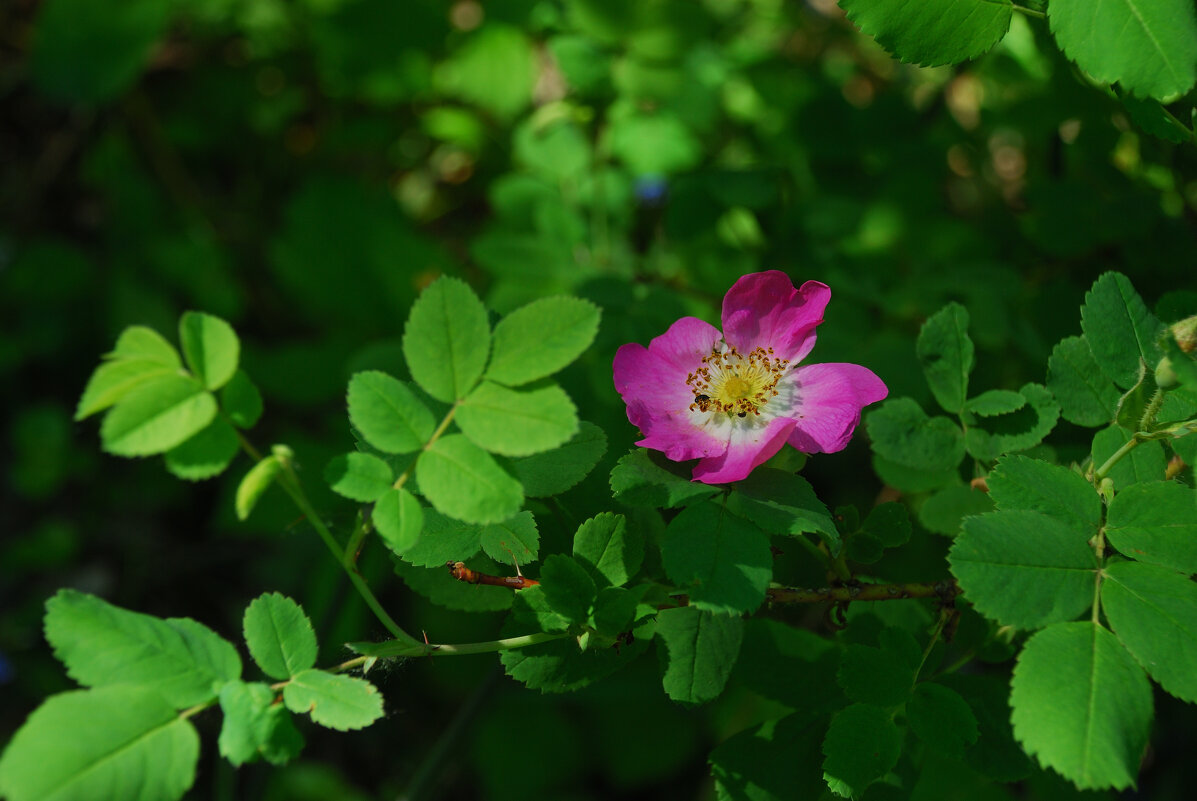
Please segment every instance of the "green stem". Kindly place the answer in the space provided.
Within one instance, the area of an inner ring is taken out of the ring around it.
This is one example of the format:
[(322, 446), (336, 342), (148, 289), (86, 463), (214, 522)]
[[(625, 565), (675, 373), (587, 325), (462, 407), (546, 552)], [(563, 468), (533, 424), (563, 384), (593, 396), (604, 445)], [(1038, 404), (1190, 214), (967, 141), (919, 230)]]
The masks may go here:
[(1187, 134), (1190, 141), (1197, 143), (1197, 132), (1192, 129), (1173, 114), (1165, 107), (1161, 103), (1160, 107), (1163, 112), (1173, 123)]
[(1163, 389), (1157, 388), (1148, 404), (1145, 408), (1138, 425), (1139, 431), (1149, 431), (1164, 401), (1165, 392)]
[(518, 649), (570, 636), (568, 632), (554, 633), (537, 632), (532, 634), (496, 640), (473, 643), (457, 644), (432, 644), (421, 642), (413, 644), (406, 642), (371, 643), (369, 656), (381, 658), (479, 654)]
[(1043, 12), (1018, 5), (1013, 5), (1013, 9), (1033, 18), (1040, 19), (1046, 19), (1046, 14)]
[(1094, 477), (1097, 482), (1101, 482), (1106, 476), (1116, 463), (1140, 443), (1137, 433), (1132, 438), (1107, 459), (1105, 463), (1095, 472)]
[(356, 524), (344, 549), (342, 563), (345, 568), (354, 568), (356, 564), (361, 544), (370, 529), (367, 525), (360, 513), (359, 513)]
[[(427, 450), (445, 432), (455, 415), (457, 404), (456, 401), (450, 408), (427, 442), (422, 446), (422, 450)], [(399, 489), (403, 487), (413, 471), (418, 460), (412, 460), (412, 462), (395, 481), (393, 485), (393, 489)]]
[(950, 606), (945, 606), (941, 609), (939, 618), (933, 631), (928, 643), (923, 652), (918, 666), (914, 674), (916, 682), (934, 646), (938, 641), (944, 627), (948, 619), (955, 612)]

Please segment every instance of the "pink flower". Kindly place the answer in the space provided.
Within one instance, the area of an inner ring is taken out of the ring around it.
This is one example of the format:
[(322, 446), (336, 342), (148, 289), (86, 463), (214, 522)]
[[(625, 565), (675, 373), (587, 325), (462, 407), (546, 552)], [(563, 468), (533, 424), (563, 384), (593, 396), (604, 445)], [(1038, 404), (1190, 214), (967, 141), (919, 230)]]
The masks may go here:
[(796, 290), (786, 273), (771, 271), (742, 276), (725, 295), (722, 308), (723, 333), (700, 319), (684, 316), (646, 347), (633, 343), (620, 346), (614, 361), (614, 384), (627, 406), (628, 419), (642, 431), (640, 446), (661, 451), (672, 461), (699, 459), (692, 478), (710, 484), (738, 481), (779, 451), (786, 442), (805, 453), (833, 453), (845, 448), (860, 420), (862, 407), (886, 398), (888, 389), (867, 367), (845, 363), (798, 365), (816, 343), (815, 329), (831, 296), (829, 286), (810, 280)]

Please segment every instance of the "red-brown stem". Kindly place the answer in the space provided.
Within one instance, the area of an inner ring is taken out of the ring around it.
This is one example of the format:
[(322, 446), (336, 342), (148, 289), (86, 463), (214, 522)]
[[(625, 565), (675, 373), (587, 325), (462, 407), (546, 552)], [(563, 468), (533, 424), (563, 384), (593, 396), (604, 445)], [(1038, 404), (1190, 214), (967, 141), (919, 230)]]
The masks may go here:
[(465, 566), (464, 562), (456, 561), (450, 561), (445, 564), (453, 578), (467, 583), (506, 587), (513, 589), (522, 589), (533, 586), (538, 585), (538, 581), (520, 576), (495, 576), (475, 571)]

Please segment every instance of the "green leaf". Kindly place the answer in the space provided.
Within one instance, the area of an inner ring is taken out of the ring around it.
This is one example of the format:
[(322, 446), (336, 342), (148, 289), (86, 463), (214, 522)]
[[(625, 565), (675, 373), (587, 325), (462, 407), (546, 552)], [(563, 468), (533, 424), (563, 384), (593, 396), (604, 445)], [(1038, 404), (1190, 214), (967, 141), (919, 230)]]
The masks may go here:
[(184, 480), (195, 481), (214, 477), (226, 469), (239, 452), (240, 446), (236, 432), (230, 424), (218, 416), (203, 429), (181, 444), (166, 452), (164, 458), (167, 469), (175, 476)]
[(232, 327), (222, 319), (208, 314), (188, 311), (181, 316), (179, 324), (180, 341), (184, 357), (192, 373), (210, 390), (216, 390), (227, 384), (237, 370), (240, 353), (240, 343)]
[[(1141, 442), (1128, 453), (1124, 454), (1109, 470), (1107, 474), (1118, 490), (1135, 484), (1160, 481), (1165, 478), (1166, 460), (1164, 448), (1159, 441), (1149, 440)], [(1096, 432), (1092, 442), (1092, 461), (1099, 469), (1117, 452), (1133, 438), (1133, 433), (1115, 425)]]
[(341, 731), (365, 728), (383, 715), (383, 698), (374, 685), (363, 679), (342, 675), (337, 675), (314, 669), (297, 673), (283, 688), (283, 698), (287, 708), (298, 714), (310, 713), (312, 721), (319, 725)]
[(359, 452), (336, 455), (326, 464), (323, 477), (333, 491), (347, 498), (365, 503), (374, 502), (390, 489), (395, 477), (389, 464), (378, 457)]
[(515, 594), (512, 605), (512, 618), (530, 622), (543, 632), (565, 632), (571, 625), (570, 621), (554, 610), (552, 606), (546, 598), (542, 586), (535, 585), (524, 589)]
[(432, 435), (436, 426), (432, 413), (404, 383), (378, 370), (356, 373), (350, 380), (347, 397), (350, 421), (370, 445), (386, 453), (409, 453), (421, 449)]
[(1020, 393), (1009, 390), (989, 390), (974, 398), (969, 399), (963, 407), (966, 412), (979, 417), (992, 417), (1011, 413), (1017, 411), (1025, 406), (1027, 402), (1026, 398)]
[(926, 499), (918, 509), (918, 518), (923, 527), (932, 532), (954, 538), (959, 531), (964, 518), (993, 511), (994, 503), (991, 495), (964, 485), (950, 487), (940, 490)]
[(35, 25), (29, 64), (34, 84), (47, 96), (61, 103), (95, 105), (115, 98), (135, 83), (157, 42), (165, 33), (174, 9), (173, 5), (155, 0), (131, 0), (112, 8), (104, 8), (86, 0), (52, 0), (42, 6)]
[(663, 610), (658, 614), (656, 632), (663, 684), (666, 694), (675, 702), (698, 705), (713, 700), (721, 694), (735, 664), (743, 636), (743, 618), (736, 616), (727, 616), (688, 606)]
[(371, 515), (371, 519), (377, 531), (390, 550), (397, 554), (402, 554), (416, 544), (420, 537), (423, 527), (423, 509), (414, 495), (405, 488), (388, 488), (376, 502)]
[(956, 576), (965, 595), (979, 612), (1004, 624), (1028, 629), (1074, 618), (1089, 608), (1092, 601), (1096, 566), (1094, 554), (1087, 544), (1089, 533), (1062, 520), (1035, 511), (1016, 510), (995, 512), (966, 519), (948, 557), (952, 572)]
[(1097, 80), (1110, 84), (1117, 82), (1135, 96), (1148, 96), (1161, 100), (1187, 92), (1197, 78), (1197, 20), (1192, 3), (1187, 0), (1118, 0), (1097, 4), (1087, 0), (1052, 0), (1048, 14), (1050, 28), (1057, 42), (1066, 55)]
[(238, 519), (244, 521), (252, 511), (258, 501), (282, 470), (282, 465), (277, 456), (272, 454), (263, 458), (253, 465), (240, 482), (235, 495), (235, 509)]
[(940, 674), (936, 680), (959, 693), (968, 702), (977, 722), (979, 736), (977, 743), (966, 748), (965, 762), (987, 777), (1003, 782), (1015, 781), (1026, 778), (1031, 772), (1030, 760), (1014, 738), (1010, 721), (1009, 692), (1008, 680), (998, 675)]
[(681, 119), (671, 111), (659, 110), (654, 113), (627, 113), (611, 120), (608, 130), (608, 146), (612, 155), (623, 163), (634, 176), (643, 176), (668, 174), (692, 168), (701, 161), (703, 153), (701, 143)]
[(509, 460), (512, 470), (518, 480), (523, 484), (525, 493), (529, 497), (547, 497), (565, 492), (586, 477), (606, 452), (607, 438), (602, 429), (592, 423), (581, 421), (577, 432), (565, 443), (555, 449), (525, 457), (519, 457)]
[(946, 486), (958, 484), (960, 478), (958, 474), (958, 465), (948, 469), (934, 470), (923, 470), (896, 463), (874, 454), (872, 461), (873, 469), (885, 484), (904, 492), (919, 493), (930, 491)]
[(148, 359), (121, 359), (100, 364), (91, 376), (78, 403), (74, 419), (78, 421), (107, 408), (118, 402), (134, 389), (147, 381), (155, 378), (177, 374), (177, 368), (172, 368)]
[(632, 644), (619, 649), (609, 648), (581, 651), (573, 638), (564, 638), (529, 647), (502, 651), (500, 658), (507, 675), (532, 689), (555, 693), (575, 691), (602, 679), (633, 661), (644, 652), (648, 644), (647, 640), (637, 639)]
[(866, 415), (866, 423), (873, 450), (878, 456), (903, 466), (925, 471), (951, 470), (957, 467), (965, 455), (964, 436), (959, 426), (946, 417), (928, 418), (916, 401), (909, 398), (896, 398), (884, 402)]
[(759, 467), (746, 479), (737, 483), (735, 490), (728, 498), (728, 509), (748, 519), (771, 534), (787, 534), (799, 536), (805, 533), (816, 533), (827, 543), (833, 554), (838, 553), (840, 545), (839, 533), (825, 505), (817, 498), (811, 485), (802, 477), (781, 470)]
[(534, 562), (538, 557), (540, 538), (535, 519), (532, 512), (525, 510), (504, 521), (488, 525), (482, 530), (481, 545), (486, 554), (500, 564), (523, 566)]
[(1139, 430), (1142, 419), (1158, 388), (1155, 382), (1154, 371), (1147, 369), (1145, 365), (1141, 365), (1140, 375), (1134, 386), (1123, 395), (1119, 400), (1114, 422), (1121, 427), (1133, 432)]
[(1189, 577), (1161, 567), (1133, 562), (1119, 562), (1106, 567), (1101, 592), (1102, 607), (1116, 635), (1141, 665), (1167, 692), (1190, 703), (1197, 702), (1197, 675), (1191, 667), (1197, 663), (1197, 585)]
[(485, 381), (458, 405), (455, 420), (462, 432), (476, 444), (489, 451), (509, 456), (524, 456), (552, 449), (561, 445), (578, 431), (576, 409), (567, 394), (555, 384), (524, 390), (513, 390), (492, 382)]
[(1005, 453), (1029, 449), (1038, 444), (1051, 432), (1059, 418), (1059, 405), (1049, 391), (1040, 384), (1028, 383), (1018, 390), (1027, 402), (1023, 407), (1012, 413), (986, 418), (984, 427), (976, 426), (969, 428), (965, 435), (966, 448), (975, 458), (987, 461), (995, 459)]
[(890, 771), (897, 763), (901, 749), (901, 738), (889, 712), (879, 707), (865, 704), (855, 704), (840, 711), (832, 720), (823, 742), (824, 778), (832, 792), (844, 797), (858, 798), (870, 784)]
[(767, 721), (756, 728), (742, 731), (724, 741), (712, 751), (709, 759), (718, 801), (788, 801), (794, 799), (818, 799), (825, 791), (820, 766), (820, 747), (825, 728), (824, 721), (814, 720), (804, 714), (793, 714), (784, 718)]
[(417, 462), (416, 475), (421, 490), (433, 507), (443, 514), (473, 523), (496, 523), (513, 516), (523, 503), (522, 486), (498, 465), (491, 456), (460, 434), (452, 434), (442, 437), (430, 445)]
[(597, 592), (595, 583), (583, 566), (571, 557), (560, 554), (553, 554), (546, 559), (540, 572), (540, 584), (545, 598), (552, 610), (572, 623), (585, 623)]
[[(835, 680), (842, 650), (831, 641), (810, 631), (765, 618), (751, 618), (746, 621), (744, 637), (734, 674), (735, 680), (757, 693), (792, 708), (813, 711), (829, 711), (844, 705), (845, 700)], [(817, 693), (811, 692), (814, 687), (820, 688)]]
[[(464, 43), (453, 52), (452, 57), (440, 64), (437, 74), (438, 83), (444, 91), (484, 108), (502, 118), (510, 118), (520, 112), (531, 100), (537, 74), (537, 59), (532, 44), (518, 27), (492, 22), (467, 37)], [(499, 64), (503, 65), (502, 69), (494, 68)]]
[(419, 567), (435, 567), (443, 569), (446, 562), (467, 561), (480, 551), (483, 526), (468, 523), (445, 516), (431, 509), (423, 509), (423, 531), (414, 545), (403, 552), (402, 559), (409, 564)]
[(589, 519), (580, 525), (574, 535), (572, 548), (574, 557), (588, 570), (601, 585), (623, 586), (638, 571), (644, 558), (645, 547), (643, 531), (628, 527), (626, 518), (620, 514), (605, 512)]
[(838, 0), (849, 19), (901, 61), (926, 66), (954, 64), (980, 56), (1003, 38), (1009, 28), (1012, 11), (1011, 0), (928, 0), (913, 6), (902, 0)]
[(906, 708), (907, 718), (910, 727), (922, 740), (935, 749), (951, 755), (962, 755), (966, 746), (976, 742), (979, 734), (977, 721), (969, 705), (959, 693), (938, 683), (922, 682), (915, 688), (914, 693)]
[(263, 399), (257, 387), (243, 370), (238, 369), (228, 383), (221, 388), (220, 399), (220, 406), (235, 426), (244, 429), (252, 428), (259, 420), (263, 412)]
[(205, 626), (187, 618), (162, 619), (116, 607), (94, 596), (64, 589), (46, 602), (45, 635), (70, 676), (84, 686), (131, 684), (153, 689), (178, 709), (214, 699), (221, 684), (241, 675), (241, 661), (233, 645)]
[(661, 547), (663, 565), (669, 578), (690, 596), (690, 605), (709, 611), (730, 614), (754, 611), (762, 603), (772, 572), (772, 556), (767, 535), (755, 526), (729, 513), (714, 503), (703, 502), (686, 508), (669, 523)]
[(1178, 144), (1193, 141), (1194, 137), (1193, 131), (1168, 112), (1160, 102), (1149, 98), (1136, 98), (1122, 91), (1118, 96), (1132, 120), (1139, 128), (1156, 137)]
[(1093, 427), (1107, 425), (1113, 420), (1119, 397), (1118, 391), (1100, 369), (1087, 340), (1083, 337), (1068, 337), (1057, 344), (1053, 350), (1048, 362), (1047, 386), (1060, 403), (1062, 418), (1074, 424)]
[(173, 370), (182, 369), (182, 360), (176, 348), (154, 329), (144, 326), (131, 326), (124, 329), (119, 336), (112, 352), (105, 354), (104, 359), (123, 360), (145, 360), (154, 362)]
[[(403, 561), (396, 561), (395, 571), (411, 589), (440, 606), (453, 610), (478, 612), (501, 611), (511, 608), (514, 594), (510, 588), (470, 584), (456, 580), (449, 573), (443, 561), (434, 568), (414, 567)], [(491, 574), (502, 573), (504, 568), (482, 555), (459, 559), (473, 569)]]
[(314, 667), (317, 656), (317, 640), (310, 621), (297, 602), (279, 593), (262, 594), (248, 605), (243, 618), (243, 632), (251, 656), (266, 675), (276, 679), (285, 679)]
[(207, 426), (217, 414), (217, 404), (214, 396), (193, 379), (176, 374), (146, 380), (122, 398), (105, 417), (100, 430), (103, 447), (107, 452), (122, 456), (145, 456), (164, 452), (184, 442)]
[(237, 767), (261, 757), (273, 765), (284, 765), (299, 754), (304, 744), (303, 737), (296, 728), (291, 715), (283, 704), (276, 703), (276, 692), (264, 683), (249, 683), (233, 680), (223, 686), (220, 693), (220, 706), (224, 716), (218, 741), (220, 754)]
[[(956, 414), (960, 413), (967, 397), (968, 380), (974, 364), (974, 346), (967, 333), (969, 318), (967, 310), (958, 303), (951, 302), (926, 321), (920, 331), (916, 344), (916, 352), (929, 386), (943, 410)], [(851, 13), (852, 0), (843, 0), (846, 9)], [(930, 17), (939, 14), (928, 9), (923, 13)], [(907, 15), (913, 16), (907, 9)], [(958, 30), (953, 33), (958, 37)]]
[(647, 585), (639, 585), (634, 592), (620, 587), (605, 587), (599, 590), (596, 596), (588, 624), (600, 634), (610, 637), (615, 637), (622, 633), (630, 630), (641, 598), (651, 588)]
[[(1138, 381), (1141, 361), (1154, 366), (1161, 358), (1156, 342), (1162, 325), (1148, 310), (1128, 279), (1120, 273), (1108, 272), (1101, 276), (1086, 295), (1082, 309), (1082, 328), (1096, 361), (1103, 372), (1121, 388), (1128, 389)], [(1129, 0), (1114, 0), (1115, 4)], [(1053, 20), (1056, 10), (1053, 6)]]
[(612, 470), (610, 477), (610, 485), (616, 500), (628, 505), (672, 508), (702, 498), (717, 494), (718, 488), (699, 482), (695, 482), (668, 469), (662, 464), (663, 458), (645, 449), (637, 448), (622, 457)]
[(1197, 573), (1197, 519), (1194, 490), (1176, 482), (1155, 482), (1130, 485), (1116, 494), (1110, 505), (1107, 519), (1106, 534), (1108, 541), (1124, 554), (1134, 559), (1174, 569), (1186, 574)]
[(175, 708), (149, 687), (120, 685), (90, 690), (64, 692), (47, 698), (29, 717), (12, 738), (0, 759), (0, 795), (11, 801), (110, 801), (115, 798), (170, 800), (179, 799), (194, 782), (200, 740), (190, 721), (179, 717)]
[(892, 707), (906, 702), (914, 687), (916, 665), (910, 665), (893, 649), (881, 648), (858, 644), (849, 644), (843, 654), (836, 678), (846, 695), (853, 701), (887, 707)]
[(893, 502), (878, 504), (869, 513), (861, 525), (861, 530), (870, 534), (875, 537), (887, 548), (899, 547), (909, 541), (911, 533), (911, 526), (906, 507), (899, 503)]
[(490, 333), (486, 309), (464, 281), (442, 276), (427, 288), (412, 307), (403, 335), (403, 350), (410, 372), (416, 383), (435, 399), (448, 403), (464, 397), (472, 390), (481, 376), (489, 355)]
[(999, 510), (1013, 510), (1020, 509), (1037, 511), (1066, 522), (1089, 535), (1095, 534), (1101, 520), (1102, 502), (1094, 487), (1079, 474), (1066, 468), (1023, 456), (1013, 455), (1000, 460), (987, 478), (991, 498)]
[(1152, 696), (1149, 681), (1129, 653), (1107, 629), (1089, 622), (1061, 623), (1042, 630), (1026, 642), (1014, 670), (1010, 702), (1015, 736), (1042, 765), (1053, 768), (1081, 789), (1123, 789), (1133, 785), (1148, 738), (1152, 716)]
[(600, 309), (588, 301), (570, 297), (551, 297), (537, 300), (507, 315), (495, 326), (493, 352), (485, 375), (490, 380), (510, 386), (516, 386), (551, 375), (575, 360), (591, 343), (597, 333), (600, 316)]

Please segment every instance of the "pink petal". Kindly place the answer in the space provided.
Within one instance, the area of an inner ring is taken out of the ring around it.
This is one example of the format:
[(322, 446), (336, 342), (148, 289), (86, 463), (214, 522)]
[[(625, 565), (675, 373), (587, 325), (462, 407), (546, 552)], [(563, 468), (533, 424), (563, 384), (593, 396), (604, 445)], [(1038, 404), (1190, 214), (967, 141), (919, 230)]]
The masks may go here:
[(647, 349), (637, 344), (627, 344), (618, 349), (613, 366), (615, 387), (625, 402), (629, 421), (640, 429), (644, 438), (636, 444), (664, 452), (671, 460), (679, 461), (718, 454), (724, 450), (726, 444), (695, 425), (690, 407), (695, 396), (685, 382), (687, 375), (700, 365), (702, 357), (709, 354), (721, 335), (713, 326), (696, 318), (686, 317), (678, 320), (663, 334), (652, 340)]
[(886, 398), (888, 388), (873, 372), (863, 366), (847, 363), (829, 363), (801, 366), (796, 371), (796, 401), (792, 414), (797, 420), (797, 426), (788, 439), (790, 445), (805, 453), (829, 453), (841, 450), (846, 446), (860, 420), (862, 407)]
[(805, 357), (815, 345), (815, 328), (823, 319), (823, 313), (831, 295), (829, 287), (818, 281), (808, 281), (796, 290), (789, 277), (779, 270), (743, 275), (726, 294), (722, 308), (722, 320), (725, 340), (745, 354), (757, 346), (774, 348), (775, 355), (796, 362)]
[(701, 459), (694, 469), (692, 479), (709, 484), (720, 484), (744, 479), (758, 466), (766, 461), (779, 451), (795, 427), (795, 420), (779, 417), (771, 420), (764, 427), (747, 429), (735, 428), (723, 454)]

